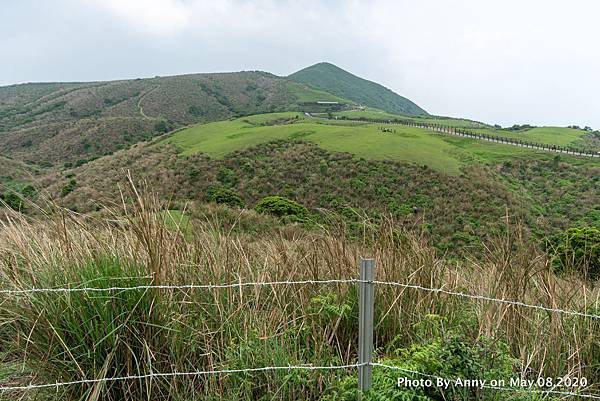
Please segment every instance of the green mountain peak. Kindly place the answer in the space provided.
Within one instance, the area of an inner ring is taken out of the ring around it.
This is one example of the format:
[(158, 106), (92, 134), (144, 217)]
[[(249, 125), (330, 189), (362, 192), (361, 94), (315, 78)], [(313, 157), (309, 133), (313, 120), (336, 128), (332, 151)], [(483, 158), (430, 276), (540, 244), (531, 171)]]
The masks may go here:
[(361, 78), (329, 62), (320, 62), (296, 72), (286, 77), (290, 80), (310, 86), (316, 89), (325, 91), (337, 96), (351, 100), (365, 106), (368, 106), (384, 110), (388, 112), (395, 113), (415, 115), (428, 115), (426, 111), (410, 100), (375, 82)]

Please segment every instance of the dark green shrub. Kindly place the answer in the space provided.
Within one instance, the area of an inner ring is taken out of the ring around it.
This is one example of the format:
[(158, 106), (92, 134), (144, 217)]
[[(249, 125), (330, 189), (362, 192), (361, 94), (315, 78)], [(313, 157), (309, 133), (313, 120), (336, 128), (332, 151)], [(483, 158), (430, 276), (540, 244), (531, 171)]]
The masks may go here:
[[(438, 333), (433, 339), (421, 344), (414, 344), (407, 348), (394, 349), (393, 344), (387, 347), (389, 356), (381, 360), (383, 364), (395, 367), (399, 370), (380, 367), (374, 367), (371, 391), (363, 394), (362, 401), (389, 401), (404, 400), (417, 401), (452, 400), (460, 401), (475, 400), (537, 400), (537, 394), (513, 393), (499, 393), (493, 390), (470, 387), (455, 387), (451, 384), (446, 390), (434, 385), (430, 387), (414, 387), (398, 385), (398, 378), (425, 379), (429, 375), (450, 379), (484, 379), (488, 381), (502, 379), (507, 381), (515, 375), (516, 359), (512, 358), (506, 345), (488, 338), (483, 337), (477, 340), (471, 340), (463, 334), (448, 332), (444, 334)], [(338, 385), (332, 387), (328, 394), (324, 397), (324, 401), (353, 401), (358, 399), (357, 379), (354, 373), (340, 381)], [(407, 371), (419, 372), (425, 375), (421, 375)]]
[(164, 120), (162, 120), (155, 123), (154, 128), (154, 130), (160, 133), (164, 133), (169, 132), (172, 128), (171, 124)]
[(200, 176), (200, 172), (197, 168), (192, 166), (187, 171), (187, 175), (189, 179), (194, 181), (198, 179)]
[(203, 115), (203, 111), (202, 108), (196, 105), (190, 105), (188, 109), (188, 113), (195, 117), (200, 117)]
[(38, 165), (39, 166), (43, 168), (49, 168), (53, 167), (53, 165), (52, 163), (48, 161), (42, 160), (37, 163)]
[(230, 189), (223, 187), (217, 186), (213, 186), (208, 188), (206, 195), (206, 199), (210, 202), (214, 202), (220, 204), (225, 204), (232, 207), (243, 208), (245, 204), (242, 198), (235, 192)]
[(255, 207), (255, 210), (260, 213), (271, 214), (280, 217), (287, 217), (294, 221), (304, 221), (308, 216), (308, 211), (305, 207), (294, 201), (280, 196), (269, 196), (260, 200)]
[(236, 173), (232, 169), (225, 167), (221, 167), (218, 172), (217, 174), (217, 178), (219, 182), (225, 186), (229, 187), (233, 187), (236, 186), (239, 180)]
[(2, 195), (0, 195), (0, 200), (4, 203), (10, 208), (17, 211), (22, 211), (24, 207), (23, 199), (17, 193), (10, 191), (12, 192), (7, 192)]
[(37, 194), (37, 190), (31, 185), (29, 184), (27, 185), (21, 189), (21, 194), (25, 197), (30, 199), (32, 198)]
[(70, 181), (61, 188), (61, 195), (64, 196), (68, 195), (70, 193), (76, 188), (77, 184), (76, 180), (75, 179), (71, 179)]

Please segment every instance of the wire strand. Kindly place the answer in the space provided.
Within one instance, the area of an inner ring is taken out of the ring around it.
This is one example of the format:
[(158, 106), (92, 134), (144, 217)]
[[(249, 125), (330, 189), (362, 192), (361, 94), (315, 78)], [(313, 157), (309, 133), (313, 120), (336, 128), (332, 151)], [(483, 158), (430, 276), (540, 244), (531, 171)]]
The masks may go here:
[(13, 295), (23, 295), (35, 293), (62, 293), (128, 291), (135, 290), (148, 290), (152, 289), (165, 290), (218, 289), (235, 288), (257, 286), (296, 285), (302, 285), (315, 284), (319, 285), (332, 284), (367, 283), (379, 285), (393, 286), (455, 296), (472, 299), (506, 304), (574, 316), (596, 319), (600, 319), (600, 315), (557, 308), (552, 308), (541, 305), (528, 304), (524, 302), (491, 297), (482, 295), (471, 294), (455, 291), (446, 290), (442, 288), (432, 288), (419, 285), (395, 282), (379, 281), (364, 281), (357, 279), (328, 279), (324, 280), (311, 280), (256, 282), (242, 282), (222, 284), (210, 284), (168, 285), (157, 285), (119, 286), (100, 288), (93, 287), (57, 288), (34, 288), (18, 290), (10, 290), (6, 289), (0, 290), (0, 294)]
[(300, 365), (279, 366), (239, 369), (210, 370), (206, 371), (179, 372), (161, 373), (152, 373), (137, 375), (133, 375), (95, 379), (86, 379), (64, 382), (57, 382), (53, 384), (30, 384), (26, 386), (8, 386), (0, 387), (0, 392), (13, 391), (22, 391), (38, 389), (56, 388), (61, 387), (74, 385), (93, 384), (121, 381), (134, 380), (141, 380), (155, 378), (168, 378), (190, 376), (242, 373), (251, 373), (269, 371), (296, 370), (306, 370), (311, 371), (326, 370), (350, 369), (368, 365), (365, 363), (361, 364), (357, 363), (355, 364), (324, 366)]
[(360, 280), (352, 279), (328, 279), (326, 280), (310, 280), (288, 281), (254, 282), (242, 282), (222, 284), (202, 284), (172, 285), (140, 285), (134, 286), (94, 287), (55, 288), (34, 288), (18, 290), (0, 290), (0, 294), (15, 295), (22, 295), (34, 293), (62, 293), (85, 292), (99, 292), (122, 291), (138, 290), (157, 289), (179, 289), (183, 290), (190, 289), (219, 289), (234, 288), (254, 286), (294, 285), (315, 284), (333, 284), (356, 283)]
[(550, 312), (589, 318), (596, 319), (600, 319), (600, 315), (557, 308), (552, 308), (541, 305), (528, 304), (520, 301), (516, 301), (499, 298), (495, 298), (481, 295), (476, 295), (460, 292), (447, 290), (440, 288), (431, 288), (418, 285), (393, 282), (377, 281), (373, 281), (373, 284), (392, 286), (396, 286), (405, 288), (414, 289), (435, 293), (441, 293), (449, 295), (473, 299), (487, 301), (495, 302), (545, 311)]

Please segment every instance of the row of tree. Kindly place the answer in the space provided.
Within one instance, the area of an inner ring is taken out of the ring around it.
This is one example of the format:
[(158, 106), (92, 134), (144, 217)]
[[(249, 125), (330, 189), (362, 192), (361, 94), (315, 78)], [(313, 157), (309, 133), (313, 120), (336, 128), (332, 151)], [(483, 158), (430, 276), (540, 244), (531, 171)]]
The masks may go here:
[[(526, 147), (531, 147), (543, 149), (551, 151), (575, 154), (580, 155), (597, 156), (597, 153), (588, 150), (578, 149), (552, 144), (551, 145), (518, 139), (476, 132), (440, 124), (417, 122), (410, 120), (395, 119), (391, 120), (380, 120), (361, 117), (355, 120), (382, 124), (397, 124), (421, 128), (430, 129), (435, 131), (470, 137), (478, 139), (501, 142)], [(347, 119), (344, 115), (341, 119)]]

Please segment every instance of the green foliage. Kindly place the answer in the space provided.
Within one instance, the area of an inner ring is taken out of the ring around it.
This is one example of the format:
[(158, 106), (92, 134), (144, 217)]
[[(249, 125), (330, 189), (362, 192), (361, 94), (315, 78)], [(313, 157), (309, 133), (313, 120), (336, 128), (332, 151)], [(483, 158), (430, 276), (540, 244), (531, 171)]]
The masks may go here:
[(363, 79), (343, 70), (336, 66), (328, 63), (319, 63), (301, 70), (289, 76), (288, 79), (331, 93), (337, 96), (355, 101), (357, 103), (381, 109), (389, 112), (422, 115), (427, 113), (413, 102), (374, 82)]
[(593, 227), (583, 227), (581, 228), (571, 228), (554, 238), (552, 248), (555, 256), (554, 263), (556, 270), (562, 272), (572, 270), (578, 271), (591, 281), (600, 278), (600, 229)]
[[(379, 361), (381, 363), (399, 368), (398, 370), (374, 366), (372, 389), (363, 395), (362, 400), (367, 401), (433, 401), (447, 399), (458, 401), (493, 400), (537, 400), (537, 395), (518, 393), (499, 393), (493, 390), (456, 386), (452, 383), (447, 390), (434, 385), (430, 387), (422, 386), (413, 387), (404, 385), (398, 387), (398, 378), (423, 379), (428, 377), (409, 372), (410, 371), (450, 379), (503, 379), (507, 381), (516, 374), (517, 360), (512, 357), (506, 345), (490, 338), (482, 337), (477, 340), (473, 340), (458, 332), (439, 330), (432, 331), (433, 336), (426, 338), (423, 343), (416, 343), (406, 348), (395, 348), (392, 342), (387, 348), (388, 356)], [(358, 397), (357, 380), (355, 374), (342, 379), (339, 384), (332, 387), (323, 401), (355, 401)], [(429, 320), (436, 325), (443, 324), (437, 315), (430, 315), (424, 320)]]
[(68, 195), (69, 194), (74, 191), (74, 190), (77, 186), (77, 181), (74, 179), (70, 179), (61, 189), (61, 195), (64, 196)]
[(206, 195), (206, 199), (210, 202), (214, 202), (220, 204), (225, 204), (231, 207), (242, 208), (245, 206), (243, 199), (235, 192), (231, 189), (219, 186), (212, 186), (207, 189)]
[[(329, 348), (322, 349), (306, 347), (305, 344), (310, 341), (310, 331), (294, 325), (276, 336), (270, 336), (261, 339), (256, 331), (252, 331), (243, 337), (233, 340), (225, 351), (225, 364), (232, 369), (239, 369), (252, 368), (259, 366), (281, 366), (300, 365), (308, 361), (318, 361), (319, 364), (330, 365), (338, 364), (339, 360)], [(317, 373), (304, 370), (292, 370), (277, 372), (240, 373), (230, 376), (225, 391), (227, 395), (227, 400), (253, 400), (266, 401), (274, 399), (288, 400), (317, 399), (322, 391), (319, 382), (322, 378)], [(326, 383), (336, 375), (335, 374), (325, 376)]]
[(196, 105), (190, 105), (188, 109), (188, 113), (192, 115), (192, 116), (199, 117), (203, 116), (203, 113), (202, 108)]
[(160, 133), (164, 133), (169, 132), (172, 128), (170, 124), (166, 121), (165, 120), (161, 120), (154, 124), (154, 130)]
[(26, 184), (20, 191), (23, 196), (30, 199), (34, 197), (37, 193), (37, 191), (35, 187), (30, 184)]
[(310, 311), (313, 315), (318, 316), (322, 322), (328, 322), (340, 320), (348, 320), (352, 317), (356, 317), (352, 313), (354, 309), (353, 305), (349, 304), (348, 302), (356, 301), (356, 299), (351, 297), (345, 302), (340, 302), (340, 301), (335, 293), (326, 293), (328, 294), (319, 295), (311, 299), (311, 306)]
[(26, 211), (25, 199), (34, 199), (38, 191), (30, 184), (18, 182), (13, 184), (11, 189), (0, 195), (0, 206), (2, 206), (2, 201), (8, 207), (14, 210), (23, 212)]
[(235, 172), (231, 169), (227, 167), (223, 166), (219, 169), (219, 170), (217, 174), (217, 178), (219, 182), (225, 186), (230, 187), (234, 187), (236, 186), (238, 182), (238, 178)]
[[(29, 336), (28, 361), (42, 380), (49, 382), (76, 380), (86, 377), (114, 377), (126, 375), (131, 363), (146, 358), (149, 347), (154, 350), (151, 364), (158, 370), (171, 368), (168, 357), (171, 352), (164, 320), (164, 310), (160, 296), (149, 290), (133, 290), (117, 292), (86, 292), (51, 294), (45, 293), (30, 294), (26, 302), (13, 302), (5, 306), (5, 313), (13, 313), (14, 319), (8, 330), (16, 340), (25, 330)], [(149, 279), (136, 277), (148, 277), (139, 266), (107, 258), (100, 258), (82, 265), (36, 273), (36, 285), (47, 287), (68, 287), (81, 283), (92, 283), (97, 289), (110, 287), (117, 283), (124, 286), (150, 284)], [(146, 390), (143, 382), (110, 382), (99, 392), (104, 395), (98, 399), (142, 399)], [(60, 399), (88, 399), (94, 391), (94, 386), (73, 386), (57, 389)], [(2, 340), (10, 342), (10, 337)]]
[(256, 204), (255, 209), (258, 213), (271, 214), (280, 217), (285, 217), (290, 219), (293, 221), (304, 221), (309, 215), (308, 211), (305, 207), (294, 201), (281, 196), (269, 196), (262, 199)]
[(0, 195), (0, 201), (6, 204), (6, 206), (12, 209), (17, 211), (21, 211), (24, 209), (24, 205), (22, 197), (18, 194), (13, 191), (10, 191)]

